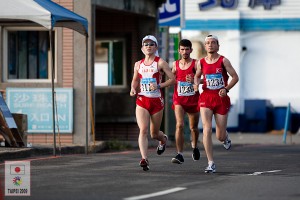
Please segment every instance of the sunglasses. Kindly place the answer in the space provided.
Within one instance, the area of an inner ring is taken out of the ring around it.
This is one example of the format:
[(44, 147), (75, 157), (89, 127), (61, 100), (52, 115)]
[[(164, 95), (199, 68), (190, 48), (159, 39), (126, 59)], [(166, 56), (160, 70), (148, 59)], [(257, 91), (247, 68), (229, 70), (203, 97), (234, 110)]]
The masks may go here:
[(143, 46), (154, 46), (156, 44), (154, 43), (143, 43)]

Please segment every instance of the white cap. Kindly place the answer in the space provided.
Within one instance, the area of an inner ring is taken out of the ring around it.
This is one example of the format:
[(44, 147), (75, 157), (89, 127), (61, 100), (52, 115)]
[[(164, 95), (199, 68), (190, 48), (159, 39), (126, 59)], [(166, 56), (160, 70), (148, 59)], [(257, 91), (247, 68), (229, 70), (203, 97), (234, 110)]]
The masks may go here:
[(156, 43), (156, 46), (158, 46), (158, 43), (156, 38), (152, 35), (148, 35), (144, 37), (142, 41), (142, 45), (143, 44), (145, 40), (151, 40)]
[[(151, 40), (156, 43), (156, 46), (158, 46), (158, 43), (156, 38), (152, 35), (148, 35), (144, 37), (142, 41), (142, 46), (145, 40)], [(158, 56), (159, 56), (158, 51), (159, 50), (156, 50), (155, 55)]]
[(205, 38), (205, 42), (208, 40), (206, 39), (212, 38), (218, 41), (218, 37), (214, 35), (209, 35)]

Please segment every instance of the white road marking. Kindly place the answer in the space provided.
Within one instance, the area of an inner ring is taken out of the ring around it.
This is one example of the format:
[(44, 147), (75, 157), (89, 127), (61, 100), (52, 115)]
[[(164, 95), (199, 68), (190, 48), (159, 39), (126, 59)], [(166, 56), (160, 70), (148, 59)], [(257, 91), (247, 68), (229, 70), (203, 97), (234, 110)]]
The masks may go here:
[(259, 175), (267, 173), (274, 173), (282, 171), (283, 170), (274, 170), (270, 171), (266, 171), (260, 172), (255, 172), (251, 174), (247, 174), (250, 175)]
[(160, 196), (176, 192), (187, 189), (188, 188), (181, 187), (177, 187), (172, 189), (171, 189), (158, 192), (148, 194), (137, 196), (130, 197), (126, 198), (123, 199), (125, 200), (137, 200), (146, 199), (148, 198)]

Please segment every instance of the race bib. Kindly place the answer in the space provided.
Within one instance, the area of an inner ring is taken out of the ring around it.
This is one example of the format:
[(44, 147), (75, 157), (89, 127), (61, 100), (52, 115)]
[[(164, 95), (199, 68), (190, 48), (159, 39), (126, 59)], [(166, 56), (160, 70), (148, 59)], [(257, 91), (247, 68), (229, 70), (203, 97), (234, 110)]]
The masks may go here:
[(213, 90), (217, 90), (223, 88), (225, 86), (224, 83), (223, 77), (221, 73), (220, 75), (219, 73), (217, 74), (210, 74), (206, 75), (206, 82), (207, 88)]
[(155, 84), (157, 84), (155, 78), (142, 78), (140, 82), (140, 93), (141, 95), (150, 96), (157, 96), (157, 94), (160, 94), (158, 90), (151, 91), (150, 88), (150, 83)]
[(188, 82), (182, 82), (178, 81), (177, 88), (178, 97), (179, 96), (190, 96), (195, 94), (194, 87), (193, 89), (193, 84)]

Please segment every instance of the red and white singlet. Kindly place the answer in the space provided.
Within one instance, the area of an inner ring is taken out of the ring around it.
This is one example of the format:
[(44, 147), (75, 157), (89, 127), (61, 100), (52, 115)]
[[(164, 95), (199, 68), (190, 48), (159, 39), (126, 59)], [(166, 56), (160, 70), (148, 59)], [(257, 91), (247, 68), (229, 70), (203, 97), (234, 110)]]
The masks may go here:
[(159, 84), (160, 83), (162, 79), (162, 75), (159, 73), (158, 66), (159, 57), (155, 57), (154, 61), (149, 65), (147, 65), (144, 63), (144, 59), (141, 60), (140, 65), (138, 70), (138, 74), (140, 79), (140, 91), (137, 95), (144, 96), (151, 98), (157, 98), (162, 96), (161, 89), (156, 90), (152, 91), (150, 89), (150, 83), (157, 84)]

